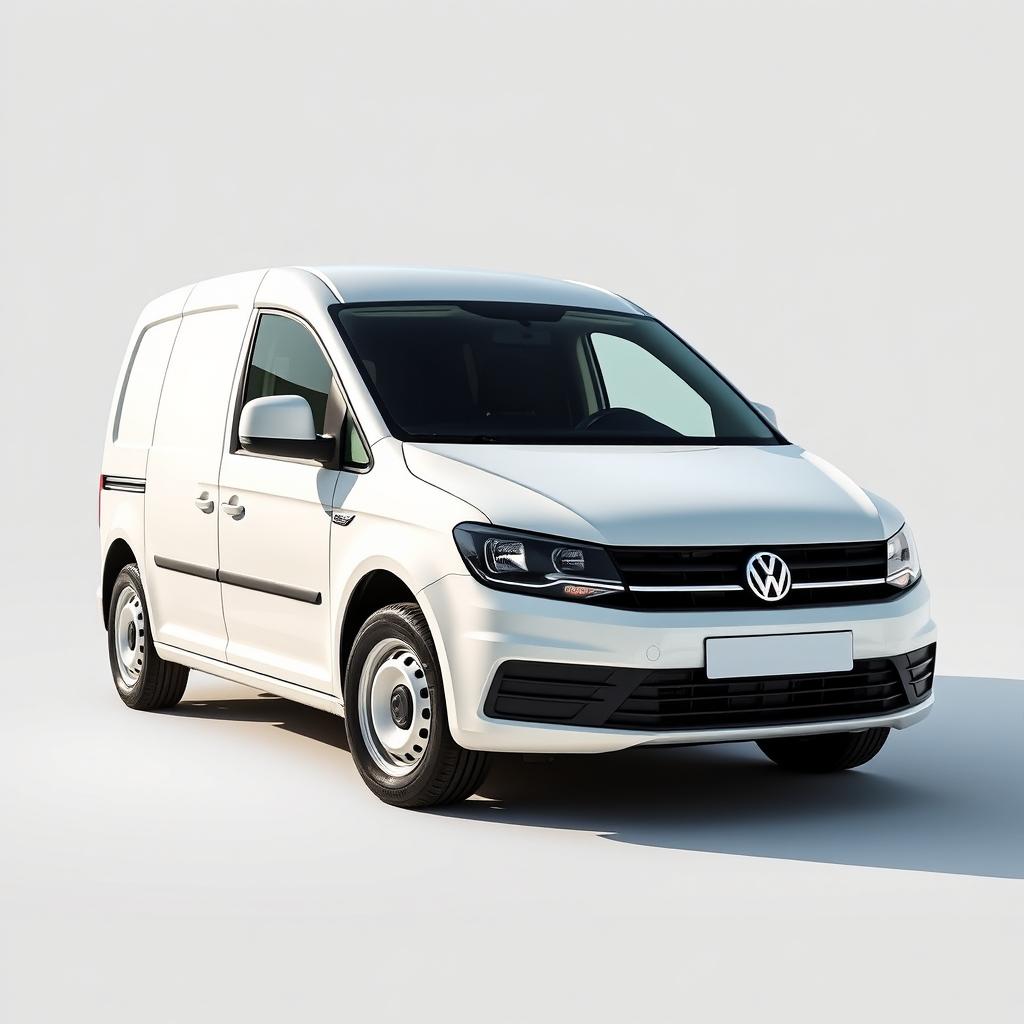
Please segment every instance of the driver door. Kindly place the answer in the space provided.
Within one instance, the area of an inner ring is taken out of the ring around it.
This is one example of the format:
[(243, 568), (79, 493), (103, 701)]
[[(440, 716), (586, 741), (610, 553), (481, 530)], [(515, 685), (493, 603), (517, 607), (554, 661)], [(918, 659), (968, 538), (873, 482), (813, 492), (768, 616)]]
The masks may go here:
[[(219, 521), (220, 573), (229, 663), (319, 691), (331, 692), (335, 652), (332, 639), (329, 586), (332, 501), (340, 470), (307, 460), (243, 452), (237, 441), (237, 410), (234, 429), (221, 468)], [(263, 311), (258, 316), (245, 368), (239, 406), (255, 398), (273, 395), (300, 395), (309, 403), (317, 433), (339, 435), (344, 415), (344, 403), (332, 369), (317, 336), (303, 320), (285, 312)]]

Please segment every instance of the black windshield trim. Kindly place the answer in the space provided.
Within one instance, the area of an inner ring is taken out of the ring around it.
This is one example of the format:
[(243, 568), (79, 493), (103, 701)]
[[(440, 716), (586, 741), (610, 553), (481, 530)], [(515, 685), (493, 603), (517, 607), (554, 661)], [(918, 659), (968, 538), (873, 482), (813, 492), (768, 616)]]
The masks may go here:
[[(402, 442), (421, 444), (518, 445), (633, 447), (747, 446), (752, 447), (790, 445), (791, 443), (729, 379), (667, 324), (652, 315), (589, 307), (527, 302), (490, 302), (455, 297), (450, 299), (368, 301), (331, 303), (328, 312), (366, 388), (391, 435)], [(340, 317), (343, 311), (365, 308), (391, 309), (452, 306), (469, 311), (478, 311), (482, 306), (507, 307), (510, 315), (514, 307), (521, 307), (523, 311), (540, 309), (561, 310), (561, 315), (575, 313), (650, 322), (660, 326), (717, 376), (769, 431), (771, 436), (763, 438), (691, 437), (685, 436), (645, 438), (641, 437), (619, 440), (606, 436), (584, 434), (549, 438), (523, 436), (519, 439), (464, 435), (418, 434), (403, 429), (395, 420), (370, 376)]]
[(445, 435), (421, 434), (402, 436), (395, 434), (398, 439), (408, 443), (424, 445), (440, 444), (449, 445), (463, 444), (472, 445), (510, 446), (611, 447), (631, 447), (640, 446), (673, 449), (697, 447), (703, 448), (719, 446), (775, 447), (792, 442), (779, 442), (772, 438), (753, 439), (744, 437), (735, 438), (723, 437), (689, 437), (681, 435), (671, 438), (633, 438), (626, 440), (609, 435), (605, 436), (581, 434), (578, 438), (564, 435), (550, 436), (525, 436), (479, 437), (467, 435)]

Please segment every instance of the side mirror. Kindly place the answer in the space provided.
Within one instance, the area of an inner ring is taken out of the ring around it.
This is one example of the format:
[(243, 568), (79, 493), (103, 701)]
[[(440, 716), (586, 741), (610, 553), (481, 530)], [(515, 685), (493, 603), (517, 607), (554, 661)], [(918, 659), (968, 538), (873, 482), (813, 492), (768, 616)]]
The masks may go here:
[(761, 403), (753, 402), (753, 405), (763, 417), (769, 421), (773, 426), (777, 427), (778, 423), (775, 410), (771, 407)]
[(335, 450), (334, 437), (316, 435), (311, 409), (306, 399), (296, 395), (282, 395), (253, 399), (243, 406), (239, 422), (239, 441), (242, 448), (255, 454), (304, 459), (326, 462), (332, 458)]

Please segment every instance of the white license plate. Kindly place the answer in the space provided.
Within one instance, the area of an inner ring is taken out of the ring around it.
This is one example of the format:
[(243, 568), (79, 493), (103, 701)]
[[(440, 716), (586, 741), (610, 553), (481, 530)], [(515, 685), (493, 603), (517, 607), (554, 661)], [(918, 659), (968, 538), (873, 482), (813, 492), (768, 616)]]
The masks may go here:
[(850, 671), (853, 666), (853, 642), (852, 631), (712, 638), (705, 640), (706, 675), (711, 679)]

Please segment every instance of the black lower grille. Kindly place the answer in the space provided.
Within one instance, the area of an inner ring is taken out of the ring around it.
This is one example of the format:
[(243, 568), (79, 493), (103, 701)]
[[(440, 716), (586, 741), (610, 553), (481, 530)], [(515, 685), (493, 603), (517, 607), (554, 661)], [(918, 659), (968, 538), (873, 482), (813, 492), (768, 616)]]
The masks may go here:
[(746, 725), (766, 723), (780, 724), (826, 718), (866, 717), (883, 714), (907, 706), (908, 700), (897, 671), (889, 660), (860, 662), (851, 673), (755, 679), (707, 680), (702, 670), (693, 670), (684, 677), (650, 681), (639, 685), (605, 723), (611, 727), (639, 729), (682, 729)]
[(901, 656), (855, 661), (851, 672), (790, 676), (708, 680), (704, 668), (653, 671), (512, 661), (501, 666), (488, 694), (485, 711), (491, 718), (642, 731), (708, 729), (878, 717), (922, 701), (931, 689), (934, 671), (935, 644)]

